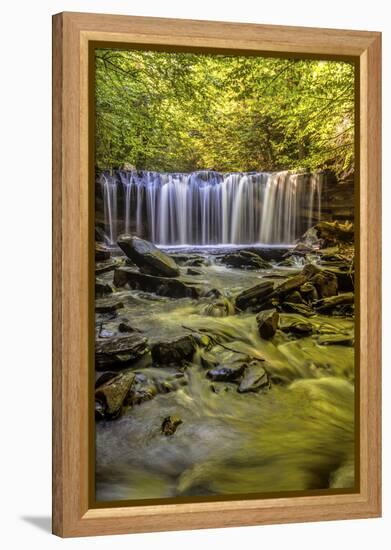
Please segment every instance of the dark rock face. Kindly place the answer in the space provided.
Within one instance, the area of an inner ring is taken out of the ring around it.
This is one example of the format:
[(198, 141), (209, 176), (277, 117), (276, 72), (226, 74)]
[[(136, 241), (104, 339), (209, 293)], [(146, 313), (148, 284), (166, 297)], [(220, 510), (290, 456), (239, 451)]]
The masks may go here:
[(260, 306), (269, 300), (273, 292), (274, 285), (272, 281), (262, 281), (262, 282), (250, 288), (245, 290), (236, 296), (235, 304), (238, 309), (242, 310), (251, 309), (253, 310)]
[(171, 279), (167, 277), (158, 277), (141, 273), (130, 267), (120, 267), (115, 270), (114, 275), (114, 286), (119, 287), (127, 285), (132, 289), (136, 289), (148, 292), (152, 292), (162, 296), (177, 298), (189, 297), (192, 298), (198, 298), (201, 293), (201, 287), (181, 280), (176, 278)]
[(354, 228), (353, 223), (349, 222), (342, 223), (336, 221), (334, 222), (320, 222), (315, 225), (315, 230), (318, 238), (323, 240), (323, 246), (331, 246), (337, 243), (353, 243), (354, 239)]
[(260, 361), (251, 361), (245, 370), (244, 374), (239, 386), (238, 393), (257, 392), (261, 389), (270, 385), (268, 375), (266, 371), (262, 365)]
[(175, 277), (179, 275), (179, 269), (175, 261), (168, 255), (149, 242), (134, 236), (123, 235), (118, 238), (117, 243), (129, 259), (137, 265), (143, 273), (163, 277)]
[(257, 254), (250, 251), (242, 250), (228, 253), (221, 257), (221, 262), (225, 264), (230, 267), (252, 269), (266, 269), (271, 267), (271, 264), (265, 260)]
[(108, 366), (112, 369), (120, 369), (124, 368), (124, 365), (131, 363), (141, 358), (148, 350), (146, 338), (134, 333), (130, 335), (111, 338), (96, 342), (95, 348), (96, 366), (96, 370), (105, 370)]
[(151, 355), (154, 364), (161, 365), (166, 365), (175, 364), (180, 365), (187, 361), (191, 361), (196, 348), (196, 344), (194, 338), (190, 335), (186, 335), (179, 338), (154, 343), (151, 347)]
[(337, 278), (335, 274), (329, 271), (321, 271), (310, 278), (311, 283), (315, 286), (319, 297), (323, 298), (337, 295), (338, 289), (338, 282)]
[(208, 371), (207, 374), (208, 378), (214, 381), (220, 381), (225, 382), (234, 381), (238, 379), (243, 373), (246, 366), (246, 363), (239, 362), (238, 364), (234, 364), (227, 366), (219, 366)]
[(162, 433), (166, 436), (169, 436), (173, 435), (176, 431), (179, 425), (180, 425), (184, 422), (177, 416), (173, 415), (165, 418), (163, 421), (161, 428)]
[(135, 379), (135, 374), (128, 371), (127, 372), (123, 372), (114, 377), (113, 377), (98, 387), (95, 392), (96, 412), (96, 417), (112, 419), (118, 417), (121, 413), (123, 406), (125, 405)]
[(98, 261), (104, 261), (109, 259), (110, 257), (110, 251), (107, 249), (102, 245), (98, 243), (95, 243), (95, 260)]
[(96, 302), (95, 309), (96, 313), (113, 313), (120, 309), (124, 307), (124, 303), (116, 298), (105, 298)]
[(261, 337), (265, 339), (269, 339), (273, 337), (278, 327), (279, 315), (276, 309), (262, 311), (256, 315), (256, 319), (258, 327), (258, 331)]

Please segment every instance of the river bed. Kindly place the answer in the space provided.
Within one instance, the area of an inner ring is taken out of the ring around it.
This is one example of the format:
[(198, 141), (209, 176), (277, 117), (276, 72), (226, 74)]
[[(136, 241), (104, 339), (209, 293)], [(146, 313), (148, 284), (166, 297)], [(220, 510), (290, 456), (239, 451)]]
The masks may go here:
[[(174, 257), (185, 253), (203, 257), (194, 274), (189, 274), (189, 268), (181, 265), (181, 277), (219, 291), (228, 305), (228, 316), (213, 316), (209, 305), (215, 301), (211, 295), (203, 298), (171, 298), (137, 290), (114, 288), (113, 296), (124, 304), (116, 315), (96, 314), (96, 341), (116, 332), (119, 321), (127, 322), (151, 343), (188, 334), (209, 335), (212, 339), (207, 351), (198, 345), (192, 360), (181, 366), (154, 366), (148, 353), (129, 368), (139, 376), (165, 386), (166, 380), (171, 391), (157, 393), (153, 398), (125, 410), (120, 418), (96, 422), (96, 501), (104, 501), (260, 493), (325, 489), (330, 488), (345, 489), (354, 487), (354, 320), (352, 316), (312, 315), (308, 317), (295, 313), (280, 313), (280, 323), (294, 321), (311, 323), (315, 333), (299, 338), (279, 329), (269, 341), (260, 337), (254, 313), (239, 312), (229, 306), (234, 296), (264, 280), (270, 280), (278, 284), (301, 271), (303, 259), (289, 267), (273, 264), (269, 269), (251, 270), (228, 267), (218, 260), (219, 250), (168, 250)], [(242, 356), (265, 361), (271, 384), (257, 392), (238, 393), (238, 384), (231, 382), (215, 382), (206, 377), (205, 356), (221, 364)], [(352, 340), (351, 345), (321, 345), (319, 335), (344, 335)], [(162, 433), (162, 422), (169, 416), (180, 418), (181, 423), (169, 437)], [(101, 280), (112, 285), (113, 272), (100, 275)]]

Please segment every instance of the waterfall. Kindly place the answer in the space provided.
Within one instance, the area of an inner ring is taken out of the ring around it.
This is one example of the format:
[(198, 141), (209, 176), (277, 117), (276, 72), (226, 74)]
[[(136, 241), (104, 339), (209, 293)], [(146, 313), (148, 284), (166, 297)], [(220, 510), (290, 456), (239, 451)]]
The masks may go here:
[(216, 245), (291, 244), (307, 229), (321, 217), (321, 174), (294, 174), (286, 171), (273, 173), (259, 172), (221, 174), (214, 171), (202, 171), (191, 173), (169, 173), (125, 171), (118, 171), (111, 175), (104, 173), (100, 179), (104, 208), (104, 220), (108, 243), (114, 245), (119, 232), (131, 233), (148, 239), (158, 245), (167, 246), (179, 245), (204, 246)]
[(110, 245), (116, 244), (117, 234), (117, 184), (116, 179), (108, 175), (102, 174), (101, 180), (101, 184), (104, 203), (104, 216), (106, 231), (106, 236)]

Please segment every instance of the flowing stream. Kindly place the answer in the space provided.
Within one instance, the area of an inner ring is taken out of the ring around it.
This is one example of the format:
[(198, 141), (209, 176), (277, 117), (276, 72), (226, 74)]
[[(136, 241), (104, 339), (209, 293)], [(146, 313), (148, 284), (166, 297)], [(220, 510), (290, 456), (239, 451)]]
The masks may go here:
[[(313, 337), (296, 338), (279, 331), (272, 340), (262, 340), (258, 333), (254, 314), (229, 314), (223, 318), (208, 314), (211, 299), (173, 299), (139, 291), (118, 289), (116, 294), (125, 304), (118, 317), (97, 316), (98, 330), (116, 331), (120, 320), (125, 319), (152, 341), (181, 336), (190, 333), (210, 333), (220, 341), (207, 352), (220, 361), (229, 360), (237, 354), (266, 360), (274, 382), (270, 390), (243, 394), (237, 393), (237, 385), (227, 382), (211, 383), (201, 362), (204, 349), (198, 348), (191, 365), (185, 368), (175, 391), (160, 393), (151, 400), (135, 406), (117, 420), (98, 422), (96, 434), (96, 496), (101, 501), (257, 493), (335, 488), (351, 488), (354, 483), (354, 351), (352, 347), (320, 345)], [(268, 278), (278, 282), (298, 272), (297, 268), (278, 267), (257, 271), (228, 268), (216, 261), (215, 255), (203, 252), (204, 264), (199, 269), (198, 280), (220, 290), (228, 301), (238, 292)], [(281, 317), (309, 322), (322, 334), (354, 334), (354, 320), (350, 318), (315, 315), (309, 318), (288, 312)], [(161, 383), (177, 375), (176, 369), (152, 367), (149, 357), (131, 368), (140, 375)], [(162, 420), (169, 415), (180, 416), (182, 423), (171, 437), (161, 434)], [(112, 280), (112, 274), (106, 273), (101, 277), (109, 284)]]

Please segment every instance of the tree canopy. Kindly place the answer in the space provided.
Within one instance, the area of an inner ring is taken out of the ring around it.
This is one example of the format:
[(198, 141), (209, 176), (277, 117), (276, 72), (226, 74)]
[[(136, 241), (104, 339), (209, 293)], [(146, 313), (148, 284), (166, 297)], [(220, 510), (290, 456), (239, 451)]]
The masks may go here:
[(174, 171), (188, 171), (212, 169), (224, 172), (330, 168), (338, 172), (350, 170), (354, 162), (354, 65), (348, 62), (290, 59), (253, 56), (240, 56), (105, 49), (96, 51), (96, 165), (99, 170), (105, 170), (129, 164), (139, 170)]

